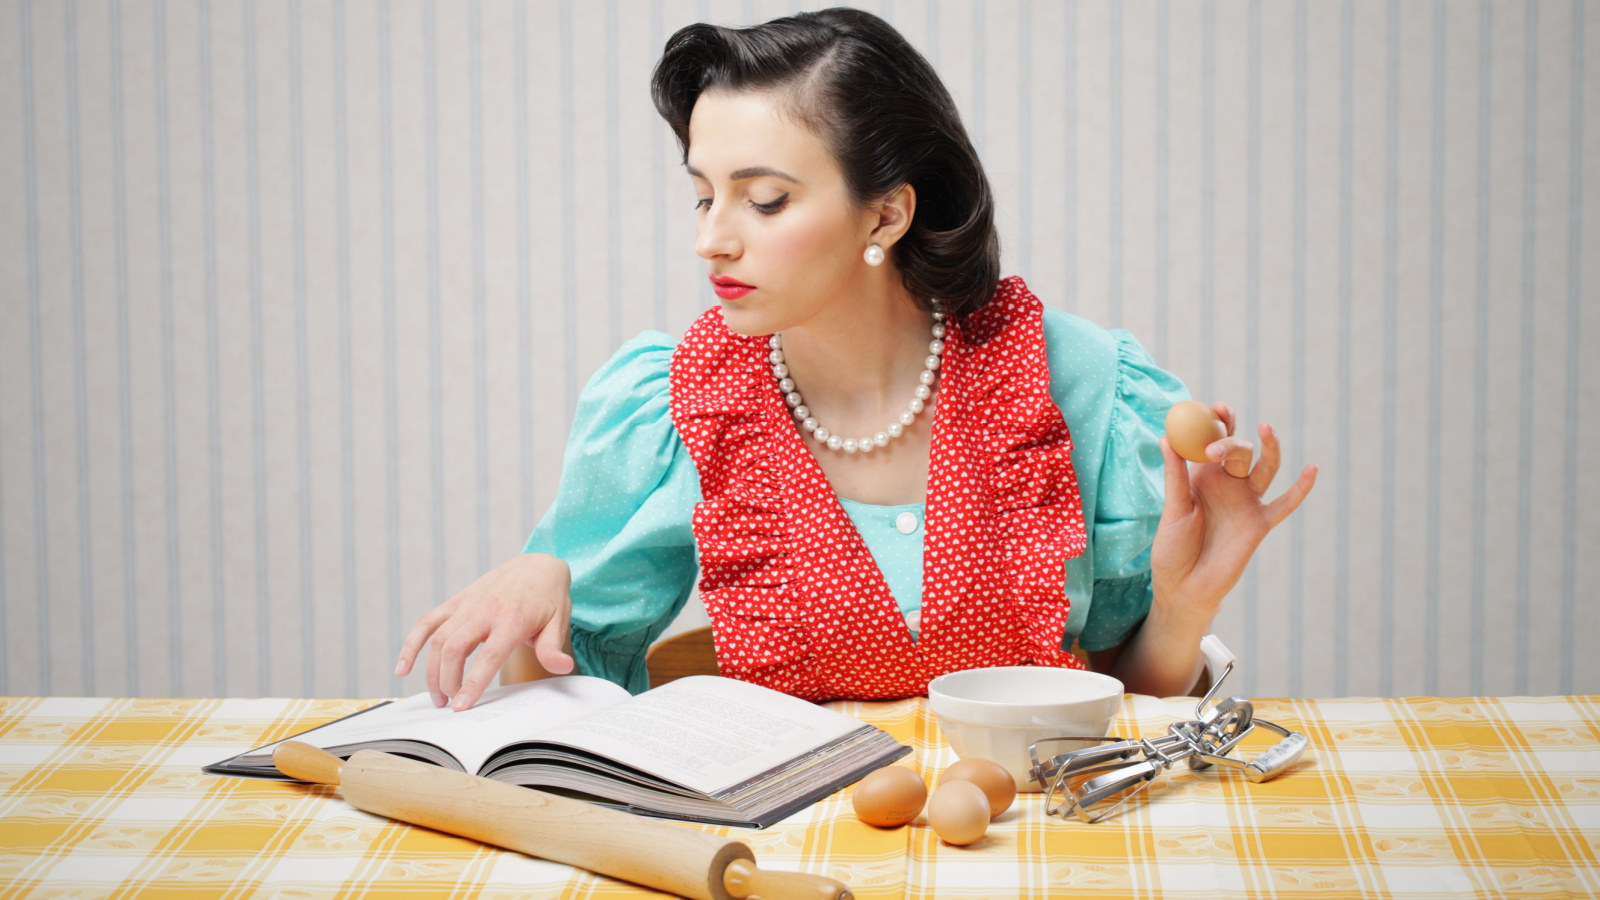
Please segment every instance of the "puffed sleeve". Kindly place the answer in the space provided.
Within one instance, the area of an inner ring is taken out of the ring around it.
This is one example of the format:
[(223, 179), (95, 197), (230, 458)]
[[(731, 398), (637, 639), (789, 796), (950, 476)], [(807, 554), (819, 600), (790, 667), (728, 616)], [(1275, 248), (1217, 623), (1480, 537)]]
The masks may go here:
[(1105, 451), (1100, 463), (1094, 512), (1093, 601), (1078, 640), (1084, 650), (1103, 650), (1122, 644), (1146, 616), (1151, 602), (1150, 551), (1163, 509), (1165, 484), (1164, 464), (1159, 444), (1169, 407), (1191, 396), (1181, 380), (1157, 366), (1134, 336), (1123, 329), (1111, 329), (1116, 351), (1116, 383), (1107, 430)]
[(555, 500), (528, 540), (524, 551), (552, 554), (568, 562), (572, 576), (572, 644), (580, 672), (609, 679), (636, 693), (649, 688), (644, 653), (680, 611), (691, 591), (697, 570), (692, 527), (692, 512), (701, 495), (697, 471), (669, 417), (669, 367), (674, 342), (666, 334), (647, 332), (623, 345), (589, 382), (580, 397)]

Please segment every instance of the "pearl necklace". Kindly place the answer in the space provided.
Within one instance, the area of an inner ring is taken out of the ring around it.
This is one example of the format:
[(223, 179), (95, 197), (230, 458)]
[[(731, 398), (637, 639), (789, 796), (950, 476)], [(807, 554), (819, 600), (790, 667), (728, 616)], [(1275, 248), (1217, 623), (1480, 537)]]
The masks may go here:
[(867, 453), (886, 446), (893, 439), (902, 435), (906, 427), (911, 425), (930, 399), (941, 361), (946, 331), (943, 314), (936, 308), (929, 351), (915, 394), (907, 409), (885, 428), (871, 436), (854, 439), (843, 438), (820, 424), (805, 404), (785, 363), (780, 333), (774, 333), (769, 340), (769, 358), (774, 376), (785, 396), (785, 401), (799, 426), (830, 450), (853, 454), (858, 452)]

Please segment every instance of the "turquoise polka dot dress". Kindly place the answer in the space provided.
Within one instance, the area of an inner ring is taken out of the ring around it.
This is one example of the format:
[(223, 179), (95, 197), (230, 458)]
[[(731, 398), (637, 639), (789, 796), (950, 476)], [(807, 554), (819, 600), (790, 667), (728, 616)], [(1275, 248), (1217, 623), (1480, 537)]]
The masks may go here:
[[(666, 334), (648, 331), (623, 345), (582, 391), (555, 501), (529, 538), (524, 551), (549, 553), (567, 561), (572, 571), (572, 642), (581, 672), (610, 679), (637, 693), (648, 688), (644, 652), (684, 607), (698, 573), (692, 527), (693, 509), (702, 498), (696, 467), (672, 423), (669, 408), (669, 362), (676, 343)], [(1156, 366), (1131, 333), (1106, 329), (1067, 313), (1047, 308), (1043, 322), (1052, 396), (1065, 418), (1073, 440), (1072, 458), (1088, 528), (1088, 545), (1082, 556), (1066, 561), (1066, 591), (1071, 603), (1064, 645), (1099, 651), (1121, 644), (1145, 618), (1151, 601), (1149, 552), (1163, 506), (1164, 470), (1158, 442), (1168, 408), (1190, 396), (1180, 380)], [(923, 505), (876, 506), (840, 500), (875, 559), (900, 609), (915, 623), (922, 590)]]

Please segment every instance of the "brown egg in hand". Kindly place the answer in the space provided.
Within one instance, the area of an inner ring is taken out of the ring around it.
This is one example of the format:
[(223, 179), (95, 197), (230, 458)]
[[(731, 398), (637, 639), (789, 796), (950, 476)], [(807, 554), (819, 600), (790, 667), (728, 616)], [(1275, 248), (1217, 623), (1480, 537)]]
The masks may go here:
[(958, 780), (946, 780), (939, 785), (928, 804), (928, 823), (943, 840), (953, 845), (967, 845), (980, 840), (986, 832), (989, 822), (989, 801), (983, 790), (971, 782)]
[(896, 827), (912, 821), (922, 810), (927, 797), (927, 788), (920, 775), (910, 768), (890, 765), (872, 772), (857, 784), (852, 797), (852, 803), (857, 817), (867, 824), (879, 827)]
[(1000, 815), (1012, 805), (1017, 793), (1015, 782), (1011, 774), (1001, 765), (991, 760), (973, 757), (960, 760), (949, 767), (941, 778), (941, 785), (953, 781), (966, 781), (977, 785), (985, 794), (989, 804), (991, 818)]
[(1201, 463), (1210, 462), (1205, 452), (1208, 445), (1226, 436), (1226, 428), (1220, 417), (1209, 407), (1197, 401), (1187, 400), (1173, 405), (1168, 412), (1165, 423), (1166, 436), (1175, 453), (1190, 462)]

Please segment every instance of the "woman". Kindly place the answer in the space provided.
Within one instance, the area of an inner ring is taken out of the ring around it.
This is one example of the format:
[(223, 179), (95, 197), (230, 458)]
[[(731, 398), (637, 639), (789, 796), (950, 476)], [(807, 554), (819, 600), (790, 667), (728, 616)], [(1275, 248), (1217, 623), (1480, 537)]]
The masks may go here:
[(503, 665), (506, 682), (578, 670), (644, 689), (643, 653), (683, 606), (698, 571), (722, 672), (812, 699), (913, 696), (938, 673), (987, 664), (1082, 665), (1066, 650), (1076, 637), (1095, 668), (1120, 678), (1130, 691), (1166, 696), (1188, 690), (1200, 672), (1199, 642), (1260, 541), (1304, 500), (1316, 477), (1312, 465), (1273, 503), (1260, 502), (1277, 469), (1280, 449), (1270, 425), (1261, 425), (1262, 459), (1234, 432), (1232, 410), (1216, 404), (1228, 432), (1191, 471), (1161, 436), (1166, 410), (1188, 393), (1129, 336), (1044, 307), (1017, 278), (1001, 279), (990, 187), (949, 95), (928, 63), (880, 18), (836, 8), (738, 30), (693, 24), (672, 36), (653, 75), (654, 102), (677, 136), (697, 195), (697, 249), (722, 304), (691, 326), (681, 343), (650, 332), (624, 346), (584, 390), (556, 502), (520, 554), (422, 617), (401, 648), (398, 675), (429, 645), (427, 684), (436, 704), (468, 709)]

